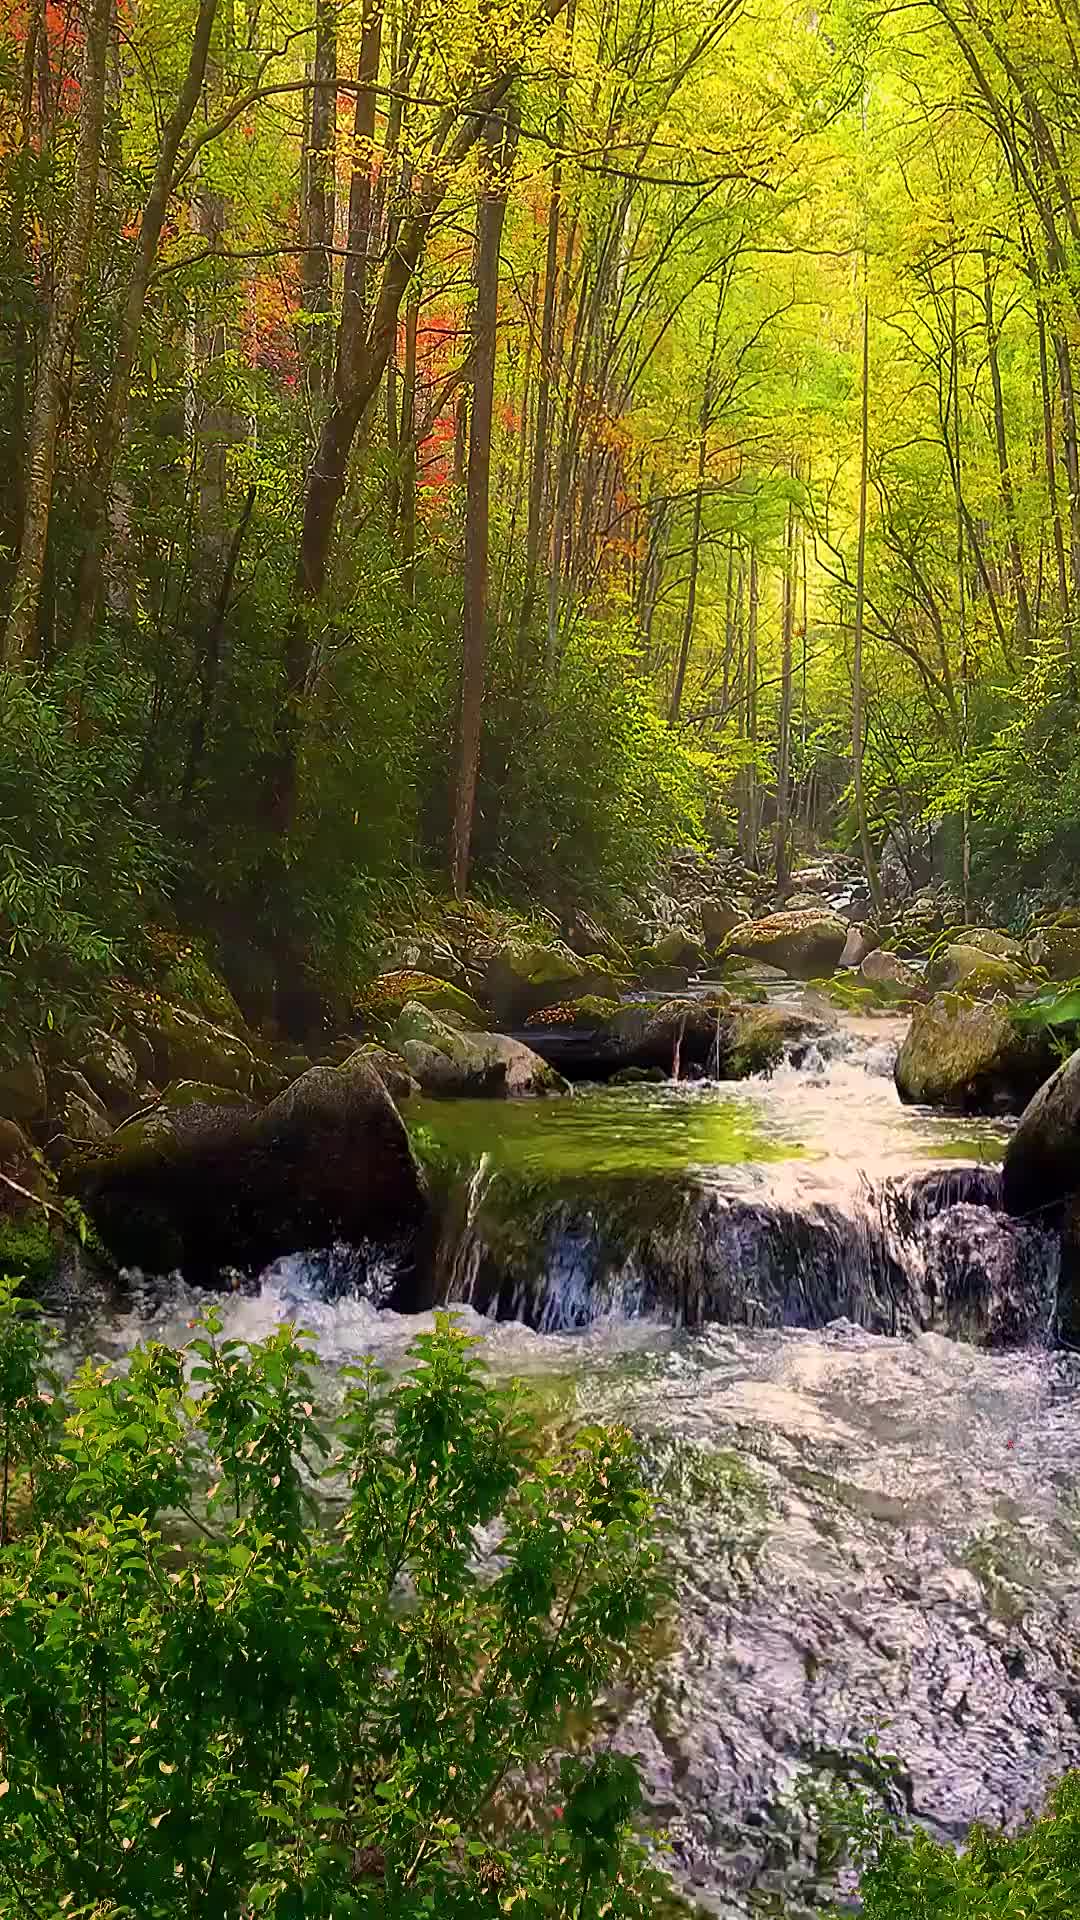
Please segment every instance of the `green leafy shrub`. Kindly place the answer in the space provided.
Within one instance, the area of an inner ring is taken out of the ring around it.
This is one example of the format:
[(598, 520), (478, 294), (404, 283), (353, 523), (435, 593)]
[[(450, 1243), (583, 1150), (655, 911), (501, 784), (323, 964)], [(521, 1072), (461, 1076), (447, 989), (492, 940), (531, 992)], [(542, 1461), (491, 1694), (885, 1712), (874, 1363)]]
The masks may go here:
[(620, 1428), (580, 1431), (550, 1458), (516, 1391), (487, 1384), (471, 1343), (444, 1318), (412, 1348), (410, 1372), (394, 1383), (370, 1361), (343, 1372), (333, 1415), (319, 1406), (317, 1364), (304, 1335), (286, 1326), (258, 1345), (225, 1339), (212, 1312), (184, 1352), (153, 1344), (135, 1351), (123, 1375), (87, 1366), (62, 1401), (43, 1390), (41, 1338), (7, 1286), (0, 1296), (0, 1401), (6, 1510), (19, 1518), (0, 1550), (0, 1915), (94, 1915), (96, 1920), (239, 1920), (239, 1916), (471, 1920), (508, 1913), (592, 1920), (662, 1913), (671, 1895), (631, 1831), (641, 1796), (633, 1763), (614, 1753), (566, 1756), (554, 1790), (550, 1754), (625, 1662), (661, 1591), (653, 1513), (630, 1435)]
[(876, 1742), (870, 1741), (867, 1771), (875, 1786), (850, 1786), (830, 1794), (810, 1793), (824, 1815), (822, 1842), (832, 1861), (847, 1859), (860, 1869), (859, 1890), (863, 1920), (1073, 1920), (1080, 1911), (1080, 1773), (1067, 1774), (1052, 1791), (1045, 1812), (1010, 1833), (974, 1825), (962, 1850), (938, 1842), (921, 1827), (909, 1825), (893, 1809), (897, 1795), (879, 1792), (897, 1763), (876, 1753)]

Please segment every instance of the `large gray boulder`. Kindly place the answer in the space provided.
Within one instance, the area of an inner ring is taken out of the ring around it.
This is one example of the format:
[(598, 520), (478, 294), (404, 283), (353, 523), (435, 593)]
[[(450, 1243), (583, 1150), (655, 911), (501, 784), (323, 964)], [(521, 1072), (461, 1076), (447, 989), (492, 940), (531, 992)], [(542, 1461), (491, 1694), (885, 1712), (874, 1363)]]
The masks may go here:
[(896, 1062), (895, 1081), (901, 1100), (964, 1112), (1020, 1111), (1046, 1074), (1049, 1062), (1049, 1046), (1043, 1037), (1019, 1032), (1012, 1020), (1009, 1006), (1003, 999), (974, 1001), (945, 992), (916, 1009)]
[(88, 1153), (65, 1175), (117, 1263), (160, 1273), (178, 1268), (195, 1281), (211, 1279), (230, 1267), (251, 1275), (282, 1254), (348, 1243), (395, 1240), (415, 1234), (426, 1216), (426, 1196), (404, 1125), (378, 1073), (365, 1062), (354, 1061), (344, 1068), (313, 1068), (260, 1111), (245, 1103), (161, 1105), (125, 1123), (99, 1151)]
[(814, 910), (775, 913), (735, 929), (725, 942), (725, 953), (779, 968), (789, 976), (805, 980), (828, 977), (834, 972), (847, 943), (848, 925), (829, 910), (819, 908)]

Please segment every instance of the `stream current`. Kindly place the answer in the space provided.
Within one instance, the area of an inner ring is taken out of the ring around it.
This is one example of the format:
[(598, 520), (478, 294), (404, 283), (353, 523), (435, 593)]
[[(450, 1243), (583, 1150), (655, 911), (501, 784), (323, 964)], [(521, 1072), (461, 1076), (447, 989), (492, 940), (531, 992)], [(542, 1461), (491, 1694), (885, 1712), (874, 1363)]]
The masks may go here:
[[(1080, 1358), (1053, 1345), (1056, 1244), (998, 1211), (997, 1170), (1008, 1123), (957, 1123), (897, 1104), (891, 1073), (901, 1022), (848, 1019), (798, 1061), (757, 1082), (590, 1090), (549, 1103), (418, 1103), (408, 1122), (450, 1196), (437, 1266), (437, 1289), (481, 1335), (494, 1373), (529, 1375), (568, 1417), (621, 1418), (638, 1431), (671, 1519), (678, 1611), (634, 1697), (611, 1703), (613, 1739), (639, 1756), (653, 1813), (669, 1834), (677, 1877), (705, 1912), (726, 1917), (813, 1912), (826, 1891), (796, 1789), (807, 1775), (859, 1775), (868, 1735), (899, 1758), (899, 1802), (940, 1835), (959, 1840), (973, 1820), (1010, 1821), (1041, 1800), (1048, 1782), (1080, 1757)], [(430, 1317), (377, 1306), (386, 1260), (338, 1252), (277, 1262), (253, 1292), (223, 1298), (228, 1333), (257, 1338), (285, 1317), (303, 1322), (331, 1362), (373, 1351), (394, 1367)], [(180, 1280), (65, 1327), (71, 1362), (83, 1351), (114, 1359), (149, 1334), (183, 1342), (197, 1301)]]

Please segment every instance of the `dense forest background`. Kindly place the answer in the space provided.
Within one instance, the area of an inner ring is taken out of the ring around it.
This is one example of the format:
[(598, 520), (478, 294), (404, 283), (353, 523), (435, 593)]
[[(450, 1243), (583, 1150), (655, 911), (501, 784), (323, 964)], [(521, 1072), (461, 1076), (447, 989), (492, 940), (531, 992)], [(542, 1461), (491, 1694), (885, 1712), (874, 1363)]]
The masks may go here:
[(800, 849), (859, 843), (871, 878), (939, 876), (1008, 915), (1023, 894), (1068, 890), (1080, 856), (1076, 662), (1080, 613), (1080, 461), (1075, 397), (1080, 319), (1080, 11), (1072, 0), (940, 0), (873, 7), (758, 0), (140, 0), (28, 0), (10, 11), (0, 46), (0, 987), (50, 1010), (71, 983), (128, 962), (155, 926), (205, 937), (253, 1018), (302, 983), (320, 990), (354, 977), (383, 902), (407, 888), (450, 888), (568, 912), (628, 898), (672, 847), (706, 838), (784, 879)]

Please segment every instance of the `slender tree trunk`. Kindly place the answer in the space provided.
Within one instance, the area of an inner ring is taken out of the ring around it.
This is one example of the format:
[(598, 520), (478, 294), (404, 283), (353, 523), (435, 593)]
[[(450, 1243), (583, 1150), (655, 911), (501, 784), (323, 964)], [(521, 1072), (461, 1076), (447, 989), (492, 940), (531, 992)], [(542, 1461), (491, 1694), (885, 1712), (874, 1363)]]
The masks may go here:
[(472, 356), (474, 370), (466, 498), (463, 651), (459, 755), (452, 793), (451, 880), (456, 897), (463, 897), (468, 884), (481, 736), (487, 650), (490, 484), (501, 242), (517, 127), (508, 114), (503, 126), (490, 119), (485, 130), (485, 149), (478, 209)]
[(869, 333), (869, 297), (864, 291), (862, 322), (862, 390), (858, 532), (853, 661), (852, 719), (852, 767), (855, 804), (863, 861), (874, 911), (879, 914), (883, 904), (880, 882), (869, 831), (863, 776), (864, 737), (864, 700), (863, 653), (865, 622), (865, 575), (869, 466), (869, 395), (870, 373)]
[(402, 578), (408, 600), (412, 603), (415, 593), (415, 578), (417, 483), (416, 406), (417, 340), (420, 305), (419, 288), (414, 284), (407, 301), (400, 429), (401, 466), (400, 507)]
[(1063, 629), (1069, 640), (1070, 656), (1073, 652), (1072, 639), (1071, 602), (1064, 536), (1057, 481), (1053, 395), (1049, 371), (1044, 311), (1036, 289), (1036, 310), (1042, 407), (1044, 464), (1048, 500), (1051, 511), (1059, 600)]
[(706, 428), (703, 421), (699, 441), (697, 475), (692, 519), (689, 580), (668, 717), (668, 726), (677, 727), (694, 633), (700, 558), (703, 506), (704, 478), (707, 454)]
[(753, 869), (757, 869), (760, 820), (760, 800), (757, 761), (757, 751), (759, 735), (758, 710), (758, 657), (757, 648), (759, 609), (759, 576), (756, 546), (750, 545), (748, 578), (747, 645), (747, 739), (751, 752), (750, 764), (747, 769), (746, 862)]
[(777, 792), (775, 842), (775, 863), (777, 890), (782, 893), (788, 883), (791, 868), (790, 829), (791, 797), (791, 735), (793, 680), (793, 652), (795, 605), (795, 560), (796, 548), (794, 502), (789, 502), (785, 531), (782, 589), (782, 640), (781, 685), (777, 756)]
[(37, 378), (27, 457), (28, 478), (21, 540), (12, 589), (10, 611), (0, 650), (0, 664), (16, 668), (33, 655), (36, 647), (51, 511), (64, 370), (81, 312), (95, 221), (104, 116), (107, 57), (113, 0), (91, 0), (87, 15), (80, 81), (79, 121), (74, 193), (65, 252)]
[(995, 319), (989, 254), (983, 251), (984, 289), (988, 360), (991, 374), (995, 435), (1000, 487), (1008, 531), (1008, 550), (1015, 597), (1017, 634), (1021, 649), (1026, 654), (1031, 647), (1032, 621), (1019, 536), (1015, 498), (1009, 459), (998, 348), (998, 331)]
[(315, 19), (316, 30), (307, 155), (302, 286), (305, 311), (313, 318), (306, 357), (309, 388), (313, 401), (320, 401), (326, 389), (332, 354), (329, 326), (333, 289), (333, 250), (336, 220), (336, 196), (335, 192), (337, 51), (335, 0), (316, 0)]
[(110, 513), (115, 465), (127, 418), (131, 380), (148, 289), (172, 189), (173, 178), (181, 144), (199, 101), (205, 77), (218, 0), (200, 0), (186, 75), (173, 112), (163, 134), (151, 187), (141, 218), (134, 263), (128, 285), (112, 369), (82, 521), (83, 545), (71, 639), (76, 645), (88, 632), (96, 613), (110, 538)]
[[(537, 580), (547, 486), (548, 453), (555, 360), (557, 297), (559, 274), (559, 245), (562, 202), (562, 163), (561, 146), (564, 136), (567, 87), (565, 78), (560, 82), (559, 105), (555, 136), (556, 153), (552, 169), (547, 229), (544, 292), (535, 428), (530, 479), (524, 577), (519, 627), (524, 636), (534, 615), (537, 596)], [(567, 31), (571, 45), (574, 31), (575, 0), (568, 0)]]
[(373, 177), (377, 95), (383, 24), (383, 0), (367, 0), (362, 19), (353, 130), (353, 148), (342, 306), (335, 371), (335, 397), (340, 403), (357, 379), (368, 319), (367, 307), (373, 245)]

